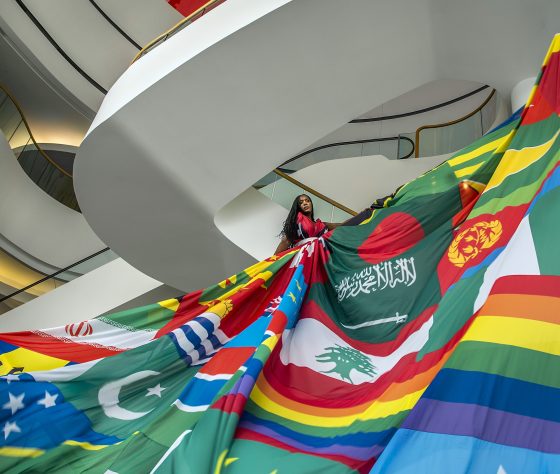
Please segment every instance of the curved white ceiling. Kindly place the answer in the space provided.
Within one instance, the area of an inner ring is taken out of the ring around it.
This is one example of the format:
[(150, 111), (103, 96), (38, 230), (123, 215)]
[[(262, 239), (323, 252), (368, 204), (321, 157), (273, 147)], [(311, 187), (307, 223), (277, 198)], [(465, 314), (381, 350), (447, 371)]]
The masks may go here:
[[(424, 83), (438, 79), (456, 78), (489, 84), (507, 96), (513, 85), (537, 71), (556, 26), (549, 18), (560, 18), (560, 5), (554, 0), (539, 0), (526, 7), (522, 0), (471, 1), (427, 0), (355, 0), (343, 5), (337, 0), (260, 1), (256, 0), (229, 0), (133, 64), (113, 86), (78, 153), (75, 166), (75, 187), (84, 215), (97, 234), (123, 258), (142, 271), (183, 291), (206, 285), (236, 271), (252, 261), (246, 253), (225, 239), (213, 222), (217, 212), (274, 167), (357, 116)], [(255, 239), (260, 238), (258, 225), (253, 230)]]

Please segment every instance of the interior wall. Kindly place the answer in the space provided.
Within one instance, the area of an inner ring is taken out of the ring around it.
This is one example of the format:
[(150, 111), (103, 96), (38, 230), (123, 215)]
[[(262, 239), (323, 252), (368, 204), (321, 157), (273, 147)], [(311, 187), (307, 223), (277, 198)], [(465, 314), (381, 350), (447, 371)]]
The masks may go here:
[(281, 206), (253, 188), (249, 188), (217, 212), (214, 221), (216, 226), (229, 240), (249, 254), (258, 262), (272, 255), (279, 242), (279, 235), (283, 223), (287, 216), (287, 211)]
[(52, 266), (59, 268), (65, 267), (106, 247), (104, 243), (94, 234), (82, 215), (58, 202), (40, 189), (25, 173), (18, 163), (3, 134), (0, 134), (0, 234), (28, 254)]
[(60, 287), (6, 313), (0, 319), (0, 332), (20, 331), (61, 326), (71, 322), (84, 321), (108, 312), (128, 301), (156, 288), (161, 286), (161, 283), (140, 272), (119, 258), (100, 267)]

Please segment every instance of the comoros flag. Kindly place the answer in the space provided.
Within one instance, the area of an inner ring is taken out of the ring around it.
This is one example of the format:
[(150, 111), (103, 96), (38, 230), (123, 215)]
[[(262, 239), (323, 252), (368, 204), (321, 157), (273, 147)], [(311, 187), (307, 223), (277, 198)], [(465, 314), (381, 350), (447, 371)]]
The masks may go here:
[(554, 39), (532, 95), (520, 118), (510, 121), (428, 173), (402, 187), (387, 203), (356, 227), (340, 227), (328, 235), (264, 261), (208, 289), (139, 309), (42, 331), (1, 335), (0, 432), (0, 466), (4, 472), (188, 472), (193, 473), (370, 472), (553, 472), (560, 470), (558, 452), (558, 332), (560, 260), (556, 251), (560, 144), (560, 39)]

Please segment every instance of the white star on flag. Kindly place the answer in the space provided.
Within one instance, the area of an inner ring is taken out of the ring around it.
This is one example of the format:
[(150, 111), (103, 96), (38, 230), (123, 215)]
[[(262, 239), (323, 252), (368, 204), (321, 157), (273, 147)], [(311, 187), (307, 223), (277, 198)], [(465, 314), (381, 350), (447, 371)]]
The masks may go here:
[(5, 439), (5, 441), (12, 432), (21, 433), (21, 430), (15, 422), (6, 422), (3, 429)]
[(58, 396), (58, 394), (51, 395), (48, 391), (45, 391), (45, 395), (44, 398), (38, 401), (37, 404), (44, 405), (45, 409), (56, 405), (56, 400)]
[(19, 409), (23, 409), (25, 405), (22, 401), (25, 395), (24, 393), (18, 396), (14, 396), (13, 394), (9, 392), (8, 394), (9, 398), (9, 401), (3, 405), (4, 410), (5, 409), (10, 409), (13, 416)]
[(167, 388), (162, 387), (159, 383), (155, 386), (147, 389), (148, 393), (144, 396), (150, 396), (154, 395), (160, 398), (161, 398), (161, 392)]

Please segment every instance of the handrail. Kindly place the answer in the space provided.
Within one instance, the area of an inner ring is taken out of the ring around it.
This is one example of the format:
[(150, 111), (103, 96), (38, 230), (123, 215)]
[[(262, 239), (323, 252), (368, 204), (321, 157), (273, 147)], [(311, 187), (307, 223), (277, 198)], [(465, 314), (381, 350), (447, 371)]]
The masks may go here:
[(319, 198), (320, 199), (325, 201), (343, 211), (356, 217), (357, 212), (339, 203), (308, 186), (302, 183), (296, 179), (277, 169), (274, 169), (273, 172), (284, 179), (290, 182)]
[(420, 133), (422, 130), (436, 128), (441, 128), (456, 124), (466, 120), (482, 110), (489, 102), (496, 93), (496, 89), (492, 89), (492, 91), (486, 99), (478, 108), (466, 115), (458, 119), (451, 121), (443, 123), (422, 126), (416, 130), (415, 137), (416, 146), (415, 157), (418, 158), (419, 156), (419, 151)]
[(90, 3), (106, 21), (137, 49), (140, 50), (143, 48), (135, 41), (121, 28), (113, 21), (97, 3), (93, 0), (89, 0)]
[(38, 144), (35, 139), (30, 129), (29, 125), (19, 104), (13, 95), (4, 85), (0, 84), (0, 88), (12, 102), (18, 111), (24, 124), (31, 139), (33, 143), (43, 158), (44, 158), (59, 170), (60, 172), (69, 177), (72, 178), (72, 175), (65, 170), (51, 158), (48, 155)]
[(203, 5), (163, 33), (158, 36), (146, 44), (135, 56), (131, 64), (138, 60), (143, 54), (161, 40), (169, 36), (176, 31), (182, 28), (184, 24), (190, 21), (197, 15), (205, 10), (209, 6), (214, 4), (223, 2), (225, 0), (210, 0), (205, 4)]
[(76, 262), (45, 277), (30, 284), (25, 287), (18, 290), (4, 297), (0, 298), (0, 303), (13, 297), (27, 290), (64, 272), (71, 268), (80, 264), (88, 260), (109, 250), (109, 246), (95, 253)]
[(323, 149), (336, 146), (346, 145), (375, 142), (380, 141), (387, 141), (403, 139), (409, 141), (412, 145), (412, 151), (401, 159), (405, 159), (409, 157), (414, 153), (415, 147), (414, 142), (408, 137), (401, 136), (403, 137), (395, 136), (397, 137), (388, 137), (369, 139), (350, 141), (344, 142), (340, 142), (319, 146), (305, 151), (289, 159), (281, 164), (280, 166), (283, 166), (295, 160), (313, 152)]
[(472, 96), (490, 87), (491, 86), (485, 85), (470, 92), (455, 98), (438, 104), (413, 111), (399, 114), (368, 118), (358, 119), (351, 120), (349, 123), (359, 123), (381, 121), (397, 119), (419, 114), (442, 108), (446, 106), (460, 101)]

